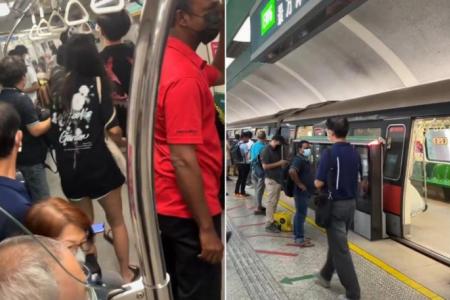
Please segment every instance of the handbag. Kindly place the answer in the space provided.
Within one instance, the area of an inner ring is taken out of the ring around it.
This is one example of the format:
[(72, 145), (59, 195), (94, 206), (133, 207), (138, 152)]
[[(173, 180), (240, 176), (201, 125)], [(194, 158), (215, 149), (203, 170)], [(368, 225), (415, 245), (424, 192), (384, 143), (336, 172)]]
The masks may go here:
[[(333, 176), (335, 168), (333, 164), (328, 171), (327, 176), (327, 181), (328, 191), (324, 192), (325, 191), (320, 191), (318, 195), (315, 197), (314, 201), (316, 206), (315, 215), (315, 223), (319, 226), (323, 228), (328, 228), (331, 222), (332, 216), (332, 207), (333, 203), (332, 190), (335, 186), (335, 177)], [(332, 152), (330, 148), (326, 150), (328, 157), (328, 161), (332, 161)]]
[[(113, 106), (113, 112), (109, 120), (105, 123), (104, 127), (105, 135), (105, 143), (107, 147), (112, 155), (118, 167), (126, 179), (127, 173), (126, 167), (127, 165), (125, 157), (122, 152), (118, 146), (110, 137), (108, 133), (107, 126), (113, 121), (116, 116), (116, 111)], [(99, 99), (100, 104), (102, 100), (102, 86), (100, 77), (96, 77), (97, 89)]]

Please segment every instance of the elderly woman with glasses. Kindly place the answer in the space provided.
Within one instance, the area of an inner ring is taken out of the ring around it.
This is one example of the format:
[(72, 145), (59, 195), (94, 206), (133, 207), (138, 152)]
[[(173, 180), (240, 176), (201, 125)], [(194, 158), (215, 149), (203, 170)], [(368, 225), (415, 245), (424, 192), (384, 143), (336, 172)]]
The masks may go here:
[(100, 299), (106, 298), (108, 290), (120, 287), (124, 282), (117, 280), (118, 274), (115, 276), (110, 272), (105, 272), (103, 276), (97, 261), (96, 250), (94, 243), (94, 233), (91, 226), (91, 222), (85, 213), (79, 208), (60, 198), (50, 198), (47, 200), (39, 202), (32, 206), (25, 219), (25, 225), (29, 230), (35, 234), (53, 238), (63, 243), (75, 255), (77, 259), (84, 267), (84, 269), (88, 276), (88, 281), (95, 286), (98, 295)]

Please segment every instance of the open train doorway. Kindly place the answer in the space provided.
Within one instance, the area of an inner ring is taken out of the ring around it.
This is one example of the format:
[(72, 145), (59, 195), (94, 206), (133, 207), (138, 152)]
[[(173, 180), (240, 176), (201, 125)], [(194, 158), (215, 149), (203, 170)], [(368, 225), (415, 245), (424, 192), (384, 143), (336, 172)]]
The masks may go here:
[(442, 257), (446, 260), (450, 261), (450, 145), (450, 116), (445, 117), (427, 118), (414, 120), (412, 128), (408, 159), (407, 174), (405, 181), (403, 230), (404, 238), (416, 245)]

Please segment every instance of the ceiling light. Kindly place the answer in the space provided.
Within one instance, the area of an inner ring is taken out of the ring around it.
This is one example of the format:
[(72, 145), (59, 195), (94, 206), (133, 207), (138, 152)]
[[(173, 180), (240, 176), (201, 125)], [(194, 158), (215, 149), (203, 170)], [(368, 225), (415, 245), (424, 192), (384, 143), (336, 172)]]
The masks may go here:
[(3, 17), (9, 15), (10, 11), (10, 9), (7, 3), (0, 3), (0, 17)]
[(251, 40), (251, 30), (250, 19), (248, 16), (247, 18), (241, 27), (236, 35), (233, 40), (237, 42), (250, 42)]

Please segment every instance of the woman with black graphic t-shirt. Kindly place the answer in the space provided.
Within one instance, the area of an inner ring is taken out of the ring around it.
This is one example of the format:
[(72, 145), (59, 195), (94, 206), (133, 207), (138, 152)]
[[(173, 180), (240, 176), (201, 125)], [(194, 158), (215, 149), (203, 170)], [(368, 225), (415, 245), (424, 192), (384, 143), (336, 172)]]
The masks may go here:
[(105, 134), (120, 133), (110, 95), (109, 83), (92, 35), (79, 34), (71, 36), (65, 48), (64, 63), (67, 73), (60, 97), (54, 101), (57, 105), (52, 112), (52, 143), (56, 150), (56, 160), (61, 179), (62, 188), (66, 196), (75, 205), (79, 207), (93, 220), (93, 211), (92, 200), (98, 200), (105, 212), (107, 219), (112, 231), (114, 248), (119, 261), (121, 275), (126, 283), (134, 279), (136, 268), (132, 269), (129, 265), (129, 248), (128, 235), (122, 212), (121, 188), (125, 180), (105, 142)]

